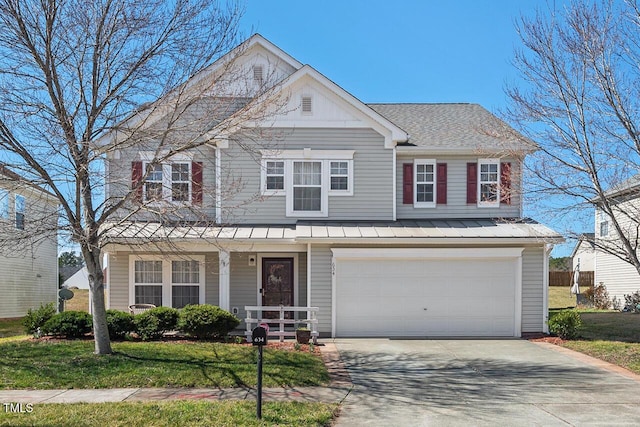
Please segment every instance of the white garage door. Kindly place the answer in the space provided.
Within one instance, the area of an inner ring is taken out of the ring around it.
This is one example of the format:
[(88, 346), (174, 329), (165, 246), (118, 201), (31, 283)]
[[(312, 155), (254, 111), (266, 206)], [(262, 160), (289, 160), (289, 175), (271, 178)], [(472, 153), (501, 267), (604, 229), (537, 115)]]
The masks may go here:
[(394, 259), (390, 260), (370, 259), (337, 259), (335, 288), (336, 336), (397, 336), (509, 336), (520, 335), (515, 333), (517, 263), (515, 259)]

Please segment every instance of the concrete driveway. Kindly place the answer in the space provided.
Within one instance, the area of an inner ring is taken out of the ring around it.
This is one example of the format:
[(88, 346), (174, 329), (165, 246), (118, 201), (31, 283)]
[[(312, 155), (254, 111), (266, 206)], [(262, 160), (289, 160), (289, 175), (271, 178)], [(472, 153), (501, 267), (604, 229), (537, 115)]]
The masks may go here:
[(335, 343), (354, 384), (354, 389), (345, 400), (337, 426), (508, 425), (538, 425), (542, 426), (567, 425), (640, 425), (640, 381), (596, 367), (570, 356), (524, 340), (401, 340), (379, 339), (336, 339)]

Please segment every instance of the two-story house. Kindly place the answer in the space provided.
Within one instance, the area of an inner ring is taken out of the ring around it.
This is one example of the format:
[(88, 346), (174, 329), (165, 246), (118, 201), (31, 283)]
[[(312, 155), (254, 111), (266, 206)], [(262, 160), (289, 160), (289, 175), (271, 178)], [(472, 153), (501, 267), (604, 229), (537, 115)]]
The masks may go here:
[[(159, 165), (149, 164), (150, 148), (132, 145), (108, 154), (107, 181), (112, 195), (135, 191), (140, 204), (156, 196), (166, 203), (183, 204), (218, 223), (219, 227), (193, 225), (184, 229), (145, 217), (144, 223), (123, 215), (104, 248), (107, 254), (108, 303), (111, 308), (126, 310), (131, 303), (144, 303), (180, 307), (188, 303), (210, 303), (245, 317), (244, 306), (291, 305), (319, 307), (319, 332), (325, 336), (513, 336), (547, 330), (547, 262), (551, 245), (562, 238), (554, 231), (522, 216), (522, 160), (534, 146), (478, 104), (365, 104), (308, 65), (303, 65), (258, 34), (242, 44), (244, 52), (233, 61), (257, 80), (268, 74), (281, 76), (274, 90), (287, 94), (283, 106), (262, 122), (242, 123), (189, 155), (182, 153)], [(225, 62), (223, 58), (197, 77), (202, 80), (215, 73)], [(170, 235), (172, 244), (145, 243), (145, 238)], [(223, 197), (219, 195), (231, 186), (237, 190)]]
[(11, 318), (24, 316), (29, 308), (37, 308), (42, 304), (57, 301), (58, 282), (57, 243), (57, 199), (45, 190), (28, 182), (4, 165), (0, 165), (0, 318)]
[[(594, 217), (595, 227), (594, 280), (595, 284), (604, 284), (611, 299), (616, 299), (622, 306), (625, 301), (624, 297), (640, 290), (640, 275), (632, 264), (622, 259), (626, 257), (622, 241), (608, 214), (601, 208), (596, 208)], [(640, 175), (637, 175), (606, 192), (606, 196), (609, 200), (614, 215), (624, 234), (633, 244), (637, 245), (638, 231), (640, 220)]]

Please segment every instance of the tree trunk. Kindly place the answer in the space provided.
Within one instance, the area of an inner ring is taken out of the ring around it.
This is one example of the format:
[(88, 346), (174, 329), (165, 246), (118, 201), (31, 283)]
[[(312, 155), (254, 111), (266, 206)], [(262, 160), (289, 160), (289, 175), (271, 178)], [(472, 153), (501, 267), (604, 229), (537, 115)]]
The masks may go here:
[(101, 267), (100, 258), (101, 254), (99, 250), (91, 251), (86, 250), (87, 254), (84, 256), (88, 273), (90, 296), (92, 304), (93, 329), (95, 346), (95, 354), (102, 355), (111, 354), (112, 350), (106, 320), (106, 310), (104, 294), (104, 276)]

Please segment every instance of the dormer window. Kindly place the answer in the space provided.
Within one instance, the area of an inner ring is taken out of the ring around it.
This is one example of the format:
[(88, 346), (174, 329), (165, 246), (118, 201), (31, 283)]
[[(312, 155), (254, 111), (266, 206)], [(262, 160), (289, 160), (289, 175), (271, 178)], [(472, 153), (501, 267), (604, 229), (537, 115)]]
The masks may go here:
[(308, 115), (312, 114), (312, 97), (310, 96), (304, 96), (303, 95), (301, 104), (302, 106), (302, 113)]

